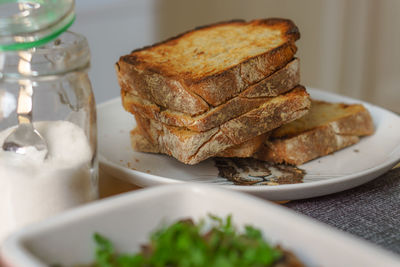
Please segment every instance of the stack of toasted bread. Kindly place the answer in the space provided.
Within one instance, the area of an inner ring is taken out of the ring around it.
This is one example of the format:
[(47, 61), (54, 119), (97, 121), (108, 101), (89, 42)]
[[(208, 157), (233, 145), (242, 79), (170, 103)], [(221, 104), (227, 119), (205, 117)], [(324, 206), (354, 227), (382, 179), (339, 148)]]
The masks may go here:
[[(287, 136), (277, 134), (275, 129), (303, 117), (310, 109), (311, 101), (306, 89), (300, 85), (299, 59), (295, 57), (297, 49), (295, 43), (300, 37), (298, 29), (291, 20), (279, 19), (263, 19), (248, 22), (240, 21), (232, 21), (207, 26), (190, 31), (158, 44), (134, 51), (130, 54), (121, 57), (116, 66), (124, 108), (135, 116), (137, 127), (131, 131), (132, 146), (137, 151), (169, 154), (185, 164), (195, 164), (213, 156), (238, 157), (256, 157), (260, 159), (300, 164), (302, 160), (288, 161), (284, 154), (290, 152), (275, 153), (270, 151), (277, 147), (283, 152), (282, 144), (276, 140)], [(369, 123), (364, 123), (368, 129), (361, 134), (369, 134), (374, 131), (368, 112), (364, 109)], [(340, 148), (355, 141), (358, 131), (355, 138), (341, 142), (336, 147)], [(287, 126), (297, 133), (297, 126)], [(305, 128), (305, 132), (317, 126)]]

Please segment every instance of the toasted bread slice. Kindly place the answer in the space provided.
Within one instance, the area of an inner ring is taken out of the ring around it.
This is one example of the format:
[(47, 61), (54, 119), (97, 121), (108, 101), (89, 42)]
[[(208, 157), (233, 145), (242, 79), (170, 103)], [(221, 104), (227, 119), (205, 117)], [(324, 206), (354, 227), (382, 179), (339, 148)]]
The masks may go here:
[(271, 132), (270, 138), (268, 139), (259, 151), (255, 153), (254, 157), (262, 160), (299, 165), (321, 156), (329, 154), (338, 150), (356, 143), (360, 140), (360, 136), (373, 135), (374, 127), (372, 119), (367, 109), (362, 104), (356, 104), (330, 103), (322, 101), (312, 100), (310, 111), (304, 116)]
[(160, 152), (170, 155), (187, 164), (195, 164), (207, 158), (215, 156), (230, 147), (241, 144), (302, 116), (308, 111), (310, 104), (309, 96), (304, 87), (299, 86), (287, 93), (271, 98), (260, 106), (236, 118), (230, 120), (224, 123), (219, 126), (203, 132), (198, 132), (192, 131), (186, 128), (167, 125), (155, 120), (147, 119), (135, 113), (135, 116), (139, 130), (153, 145), (158, 146)]
[(122, 90), (129, 92), (165, 108), (195, 116), (223, 103), (237, 95), (249, 86), (263, 79), (284, 66), (292, 59), (297, 50), (295, 42), (300, 36), (298, 29), (291, 20), (279, 19), (262, 19), (248, 22), (240, 21), (233, 21), (215, 24), (195, 29), (163, 42), (134, 51), (130, 54), (120, 58), (116, 65), (118, 80)]
[(169, 125), (184, 127), (194, 131), (205, 131), (215, 127), (235, 117), (237, 117), (259, 106), (266, 101), (269, 97), (273, 97), (288, 91), (295, 87), (300, 82), (299, 67), (299, 63), (298, 59), (294, 59), (283, 68), (279, 70), (257, 83), (249, 87), (239, 95), (216, 107), (200, 115), (195, 116), (191, 116), (187, 114), (166, 109), (162, 109), (157, 105), (147, 100), (123, 91), (121, 92), (123, 105), (126, 110), (134, 114), (139, 114), (150, 119), (153, 119)]

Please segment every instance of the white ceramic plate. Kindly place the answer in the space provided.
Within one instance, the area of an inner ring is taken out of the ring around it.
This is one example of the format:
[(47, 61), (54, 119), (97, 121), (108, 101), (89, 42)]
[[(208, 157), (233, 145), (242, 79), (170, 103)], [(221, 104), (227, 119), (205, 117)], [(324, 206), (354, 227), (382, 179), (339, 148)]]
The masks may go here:
[(307, 172), (303, 183), (271, 186), (245, 186), (229, 185), (225, 179), (218, 178), (218, 170), (214, 165), (214, 161), (210, 159), (193, 166), (183, 164), (169, 156), (135, 152), (130, 148), (129, 132), (136, 125), (133, 116), (123, 110), (120, 99), (115, 99), (98, 106), (99, 151), (101, 168), (114, 176), (143, 187), (181, 182), (190, 182), (220, 184), (225, 187), (249, 193), (272, 200), (290, 200), (314, 197), (333, 193), (352, 188), (367, 182), (377, 177), (387, 171), (400, 161), (400, 117), (392, 112), (364, 102), (346, 97), (309, 88), (308, 91), (313, 98), (332, 102), (363, 103), (369, 110), (373, 118), (376, 129), (375, 135), (364, 138), (357, 144), (332, 154), (312, 161), (299, 167)]
[(250, 224), (262, 230), (265, 238), (273, 244), (280, 244), (292, 251), (309, 267), (357, 266), (370, 267), (382, 266), (389, 267), (400, 266), (400, 258), (396, 255), (363, 241), (273, 203), (240, 193), (208, 185), (180, 184), (145, 189), (96, 202), (70, 211), (36, 225), (26, 228), (7, 239), (0, 251), (4, 261), (10, 266), (22, 267), (45, 266), (58, 263), (68, 267), (80, 263), (88, 263), (92, 262), (94, 249), (92, 238), (93, 232), (98, 232), (107, 237), (112, 241), (119, 252), (136, 252), (148, 239), (149, 233), (158, 228), (162, 222), (171, 223), (179, 219), (191, 217), (195, 220), (206, 217), (208, 213), (223, 217), (231, 213), (237, 229), (242, 229), (243, 225)]

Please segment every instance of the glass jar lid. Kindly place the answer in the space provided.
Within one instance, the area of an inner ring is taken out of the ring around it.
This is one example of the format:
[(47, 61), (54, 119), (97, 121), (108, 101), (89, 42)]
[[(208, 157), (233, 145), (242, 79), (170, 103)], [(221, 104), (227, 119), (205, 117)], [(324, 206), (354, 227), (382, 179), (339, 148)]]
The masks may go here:
[(0, 3), (0, 51), (20, 50), (24, 50), (42, 45), (54, 39), (69, 28), (72, 24), (75, 18), (74, 5), (74, 0), (2, 0)]

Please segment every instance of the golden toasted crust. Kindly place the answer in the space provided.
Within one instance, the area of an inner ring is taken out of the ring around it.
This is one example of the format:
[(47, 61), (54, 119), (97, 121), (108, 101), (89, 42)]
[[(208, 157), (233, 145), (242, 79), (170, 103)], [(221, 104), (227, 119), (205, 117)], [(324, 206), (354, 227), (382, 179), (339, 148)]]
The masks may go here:
[(363, 106), (359, 104), (355, 104), (351, 105), (339, 103), (331, 103), (313, 100), (311, 106), (310, 112), (301, 118), (272, 131), (269, 139), (265, 143), (259, 151), (255, 153), (254, 157), (262, 160), (299, 165), (318, 157), (326, 155), (358, 142), (360, 136), (371, 135), (374, 131), (373, 121), (367, 109)]
[(205, 131), (215, 127), (235, 117), (237, 117), (259, 106), (270, 98), (279, 95), (290, 90), (298, 84), (300, 79), (299, 70), (299, 64), (298, 59), (294, 59), (283, 68), (257, 83), (249, 87), (239, 95), (216, 107), (211, 109), (206, 112), (196, 116), (191, 116), (184, 113), (168, 110), (163, 110), (157, 105), (149, 101), (121, 90), (122, 101), (124, 108), (131, 113), (140, 115), (169, 125), (185, 127), (194, 131)]
[(309, 96), (306, 92), (304, 87), (299, 86), (289, 92), (270, 99), (260, 106), (236, 118), (230, 120), (217, 127), (204, 132), (195, 132), (185, 128), (167, 125), (154, 120), (147, 119), (136, 114), (137, 126), (150, 142), (158, 146), (161, 152), (170, 155), (187, 164), (195, 164), (207, 158), (214, 156), (230, 147), (241, 144), (282, 125), (303, 116), (308, 110), (310, 103)]
[(265, 19), (248, 22), (235, 21), (216, 24), (193, 30), (153, 46), (134, 51), (130, 54), (121, 57), (116, 66), (117, 74), (121, 89), (132, 93), (163, 107), (192, 115), (197, 115), (207, 110), (209, 105), (217, 106), (238, 94), (250, 85), (255, 83), (286, 65), (293, 57), (297, 50), (294, 43), (300, 36), (298, 29), (290, 20), (276, 19)]

